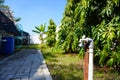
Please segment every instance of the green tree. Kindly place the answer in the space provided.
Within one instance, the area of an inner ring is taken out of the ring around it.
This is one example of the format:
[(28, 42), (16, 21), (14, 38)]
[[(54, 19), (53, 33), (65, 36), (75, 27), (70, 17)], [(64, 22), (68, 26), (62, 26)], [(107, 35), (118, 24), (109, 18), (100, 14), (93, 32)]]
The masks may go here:
[(0, 0), (0, 8), (5, 8), (9, 9), (9, 6), (5, 5), (4, 4), (5, 0)]
[(93, 35), (95, 36), (93, 36), (95, 40), (95, 43), (96, 47), (95, 45), (96, 52), (95, 57), (98, 58), (99, 58), (99, 64), (101, 65), (105, 65), (117, 67), (120, 67), (119, 64), (120, 66), (120, 59), (119, 61), (120, 56), (120, 54), (119, 56), (120, 50), (117, 48), (119, 47), (120, 31), (119, 26), (120, 28), (120, 15), (119, 11), (120, 12), (119, 8), (120, 8), (119, 4), (119, 0), (113, 1), (115, 0), (106, 0), (104, 4), (103, 5), (101, 1), (98, 5), (97, 3), (96, 5), (98, 8), (97, 10), (96, 8), (97, 14), (98, 25), (97, 23), (94, 29), (93, 27)]
[[(5, 0), (0, 0), (0, 8), (4, 8), (10, 10), (10, 7), (8, 5), (4, 5)], [(19, 17), (15, 17), (14, 20), (16, 22), (18, 22), (22, 19)], [(11, 11), (12, 13), (14, 12), (12, 11)]]
[(96, 63), (99, 63), (99, 65), (105, 65), (117, 67), (120, 67), (120, 59), (119, 61), (120, 55), (120, 51), (119, 47), (120, 43), (120, 6), (120, 0), (67, 0), (67, 4), (66, 5), (65, 10), (62, 21), (61, 22), (61, 27), (60, 25), (61, 30), (59, 32), (59, 39), (57, 43), (58, 43), (58, 47), (66, 51), (67, 52), (73, 52), (77, 51), (78, 43), (78, 41), (83, 34), (94, 39), (95, 45), (95, 55), (94, 59)]
[(99, 63), (101, 65), (118, 66), (120, 65), (120, 60), (118, 60), (120, 57), (119, 53), (120, 51), (118, 48), (119, 46), (120, 32), (120, 28), (119, 30), (120, 24), (120, 9), (119, 11), (120, 5), (119, 7), (120, 1), (118, 0), (100, 0), (102, 1), (96, 0), (81, 0), (79, 4), (76, 8), (76, 14), (74, 14), (78, 17), (79, 25), (81, 25), (81, 29), (83, 29), (82, 33), (80, 34), (85, 34), (86, 36), (91, 37), (94, 39), (95, 45), (95, 61), (99, 61), (95, 63)]
[(0, 6), (4, 4), (3, 3), (6, 1), (4, 0), (0, 0)]
[(50, 19), (49, 22), (48, 31), (47, 32), (47, 36), (46, 41), (47, 39), (47, 45), (50, 46), (54, 46), (54, 45), (56, 41), (56, 33), (55, 35), (56, 29), (56, 25), (52, 19)]
[(22, 19), (20, 17), (16, 17), (15, 19), (14, 17), (15, 22), (18, 22)]
[(39, 37), (42, 42), (43, 45), (44, 41), (43, 35), (45, 32), (46, 25), (44, 24), (45, 25), (41, 24), (40, 26), (35, 26), (35, 30), (31, 30), (34, 32), (39, 34), (41, 36)]
[(71, 52), (76, 52), (77, 50), (78, 42), (78, 38), (79, 34), (76, 33), (79, 33), (79, 27), (80, 26), (76, 25), (74, 16), (75, 8), (77, 5), (79, 1), (80, 0), (67, 0), (67, 4), (66, 5), (65, 10), (62, 21), (61, 20), (61, 24), (60, 28), (61, 28), (59, 32), (59, 38), (57, 39), (59, 39), (57, 43), (58, 47), (59, 47), (64, 50), (66, 51), (64, 52), (73, 53)]

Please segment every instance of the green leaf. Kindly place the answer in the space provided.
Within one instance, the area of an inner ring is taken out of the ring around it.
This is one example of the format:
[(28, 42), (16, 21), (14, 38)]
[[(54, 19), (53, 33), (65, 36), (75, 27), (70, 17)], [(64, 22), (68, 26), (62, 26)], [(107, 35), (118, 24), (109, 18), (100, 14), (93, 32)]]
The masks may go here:
[(108, 67), (109, 66), (112, 66), (114, 63), (114, 58), (110, 58), (107, 62)]

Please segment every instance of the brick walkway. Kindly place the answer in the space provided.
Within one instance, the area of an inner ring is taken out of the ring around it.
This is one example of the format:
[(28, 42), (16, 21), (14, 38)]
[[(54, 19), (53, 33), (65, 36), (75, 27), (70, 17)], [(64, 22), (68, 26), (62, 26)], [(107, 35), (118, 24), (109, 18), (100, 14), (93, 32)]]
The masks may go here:
[(49, 72), (44, 60), (40, 51), (39, 50), (31, 49), (25, 49), (27, 50), (23, 50), (9, 57), (8, 58), (1, 61), (0, 62), (0, 80), (52, 80), (52, 79)]

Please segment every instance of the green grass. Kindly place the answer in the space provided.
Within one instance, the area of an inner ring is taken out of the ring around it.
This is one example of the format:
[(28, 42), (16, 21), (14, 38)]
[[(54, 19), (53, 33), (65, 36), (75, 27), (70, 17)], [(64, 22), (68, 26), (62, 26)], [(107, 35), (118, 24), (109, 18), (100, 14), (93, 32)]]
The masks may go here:
[[(83, 59), (78, 56), (78, 54), (62, 54), (62, 51), (58, 49), (56, 50), (52, 48), (42, 45), (32, 45), (28, 47), (25, 47), (24, 45), (23, 49), (27, 48), (32, 49), (32, 48), (36, 49), (40, 49), (42, 52), (45, 59), (47, 63), (47, 65), (52, 76), (53, 80), (83, 80)], [(94, 70), (94, 80), (120, 80), (120, 75), (116, 72), (118, 71), (114, 71), (114, 69), (110, 68), (96, 67), (95, 65)]]
[(83, 71), (82, 67), (83, 68), (82, 66), (83, 62), (77, 54), (64, 54), (57, 52), (59, 53), (55, 53), (52, 48), (47, 47), (47, 49), (43, 48), (42, 49), (43, 55), (47, 63), (47, 65), (53, 78), (53, 80), (83, 80)]
[(106, 68), (102, 67), (100, 67), (96, 68), (95, 66), (94, 73), (94, 80), (120, 80), (120, 74), (112, 68), (108, 68), (104, 67)]

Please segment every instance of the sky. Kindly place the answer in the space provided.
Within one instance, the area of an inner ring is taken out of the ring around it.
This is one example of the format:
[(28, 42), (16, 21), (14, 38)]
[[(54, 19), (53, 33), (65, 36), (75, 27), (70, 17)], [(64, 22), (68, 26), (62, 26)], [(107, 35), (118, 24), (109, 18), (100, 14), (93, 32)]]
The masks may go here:
[(5, 0), (5, 5), (8, 5), (13, 12), (13, 16), (16, 17), (20, 17), (21, 19), (22, 20), (18, 23), (22, 25), (23, 30), (27, 32), (31, 35), (35, 33), (32, 32), (32, 30), (36, 28), (33, 27), (38, 26), (42, 24), (46, 24), (45, 23), (48, 25), (49, 24), (49, 20), (52, 19), (53, 19), (57, 26), (58, 25), (59, 25), (61, 20), (62, 20), (63, 15), (64, 11), (64, 10), (66, 3), (67, 0)]

